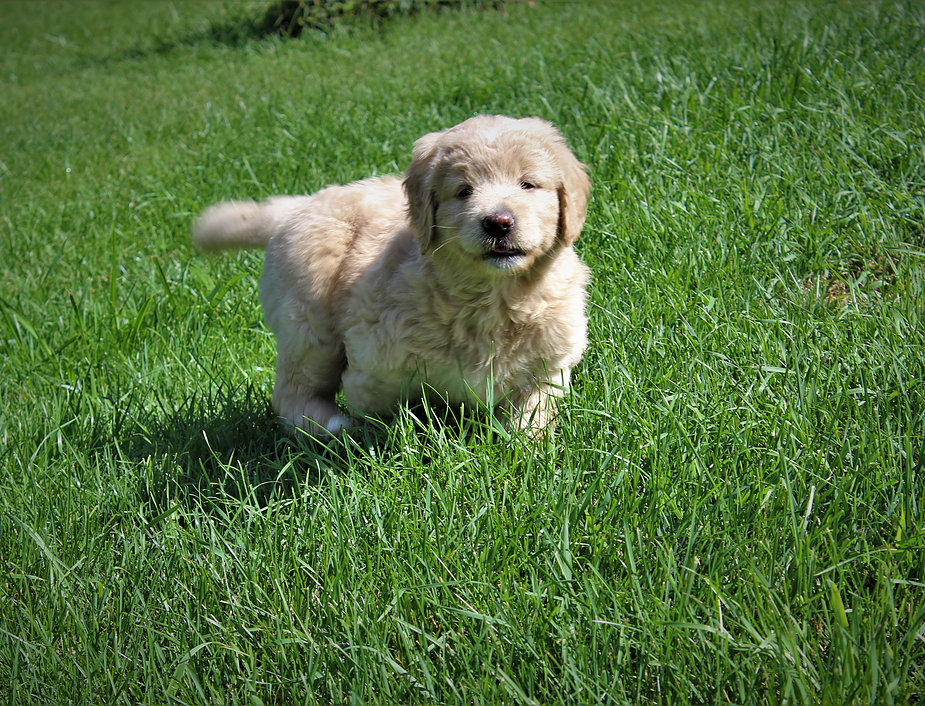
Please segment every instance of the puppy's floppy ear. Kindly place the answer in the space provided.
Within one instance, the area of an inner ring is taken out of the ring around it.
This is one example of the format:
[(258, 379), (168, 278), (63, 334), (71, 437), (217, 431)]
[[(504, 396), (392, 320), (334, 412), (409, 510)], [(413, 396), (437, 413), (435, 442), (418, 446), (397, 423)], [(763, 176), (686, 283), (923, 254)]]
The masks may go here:
[(559, 201), (559, 234), (566, 245), (572, 245), (580, 235), (585, 221), (587, 205), (590, 191), (590, 181), (585, 170), (585, 165), (578, 160), (567, 146), (564, 139), (557, 133), (554, 150), (562, 171), (562, 181), (557, 188)]
[(539, 118), (526, 118), (520, 120), (522, 129), (538, 138), (553, 154), (561, 171), (561, 180), (556, 186), (559, 203), (558, 235), (566, 245), (572, 245), (579, 236), (584, 224), (588, 199), (590, 191), (590, 182), (585, 170), (585, 165), (580, 162), (568, 147), (564, 138), (552, 123)]
[(426, 251), (433, 245), (435, 237), (435, 214), (437, 202), (432, 182), (442, 132), (435, 132), (424, 135), (414, 143), (412, 162), (406, 170), (403, 185), (408, 202), (408, 211), (410, 220), (418, 235), (421, 250)]

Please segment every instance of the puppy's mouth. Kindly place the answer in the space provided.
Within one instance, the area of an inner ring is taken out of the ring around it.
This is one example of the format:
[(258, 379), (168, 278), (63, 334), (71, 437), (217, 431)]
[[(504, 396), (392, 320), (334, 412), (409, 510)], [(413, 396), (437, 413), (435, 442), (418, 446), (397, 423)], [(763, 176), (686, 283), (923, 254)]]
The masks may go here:
[(498, 244), (491, 246), (487, 252), (482, 256), (484, 260), (502, 269), (516, 266), (526, 254), (523, 250), (517, 248), (513, 248)]

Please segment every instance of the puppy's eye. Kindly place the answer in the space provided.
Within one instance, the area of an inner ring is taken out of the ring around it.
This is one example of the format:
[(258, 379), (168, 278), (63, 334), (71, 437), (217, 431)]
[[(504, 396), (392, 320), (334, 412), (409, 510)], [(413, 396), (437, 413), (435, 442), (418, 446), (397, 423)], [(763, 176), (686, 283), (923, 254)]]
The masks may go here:
[(536, 188), (536, 187), (532, 182), (526, 181), (522, 181), (520, 185), (521, 189), (526, 190), (532, 190)]
[(466, 199), (471, 196), (473, 192), (473, 188), (469, 185), (465, 185), (457, 191), (456, 196), (459, 199)]

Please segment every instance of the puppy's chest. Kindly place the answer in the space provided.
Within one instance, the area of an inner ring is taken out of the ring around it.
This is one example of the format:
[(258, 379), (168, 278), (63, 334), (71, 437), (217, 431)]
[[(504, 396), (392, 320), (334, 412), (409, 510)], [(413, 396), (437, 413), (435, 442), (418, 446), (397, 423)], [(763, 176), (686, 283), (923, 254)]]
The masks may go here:
[(477, 398), (485, 403), (500, 400), (514, 383), (515, 372), (507, 362), (492, 349), (479, 350), (479, 357), (473, 356), (468, 358), (460, 354), (455, 356), (424, 354), (413, 356), (408, 360), (408, 369), (414, 368), (412, 375), (418, 378), (417, 382), (424, 387), (424, 392), (432, 390), (452, 402), (461, 402)]
[(364, 347), (363, 355), (354, 357), (354, 363), (366, 368), (378, 377), (404, 381), (413, 395), (418, 396), (429, 388), (452, 402), (462, 402), (477, 398), (484, 402), (497, 401), (515, 386), (523, 385), (536, 361), (525, 344), (529, 336), (529, 327), (504, 319), (492, 321), (461, 315), (445, 321), (422, 320), (411, 317), (384, 318), (371, 338), (376, 344)]

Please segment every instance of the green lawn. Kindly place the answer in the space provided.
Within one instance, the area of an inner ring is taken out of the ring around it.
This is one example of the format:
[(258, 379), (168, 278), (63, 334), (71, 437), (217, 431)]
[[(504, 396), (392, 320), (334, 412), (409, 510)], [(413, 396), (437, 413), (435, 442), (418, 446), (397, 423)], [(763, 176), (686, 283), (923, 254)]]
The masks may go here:
[[(236, 33), (257, 10), (254, 1), (137, 2), (8, 0), (0, 5), (0, 692), (10, 704), (57, 703), (521, 703), (914, 703), (925, 698), (925, 11), (917, 2), (631, 2), (627, 0), (515, 3), (503, 11), (434, 13), (289, 41)], [(261, 252), (206, 259), (190, 247), (189, 224), (201, 207), (225, 198), (261, 198), (404, 169), (414, 138), (480, 111), (554, 120), (589, 168), (594, 187), (580, 253), (594, 271), (589, 310), (591, 342), (553, 440), (540, 444), (498, 431), (479, 414), (454, 423), (424, 411), (362, 427), (324, 449), (284, 438), (269, 407), (275, 349), (256, 300)]]

